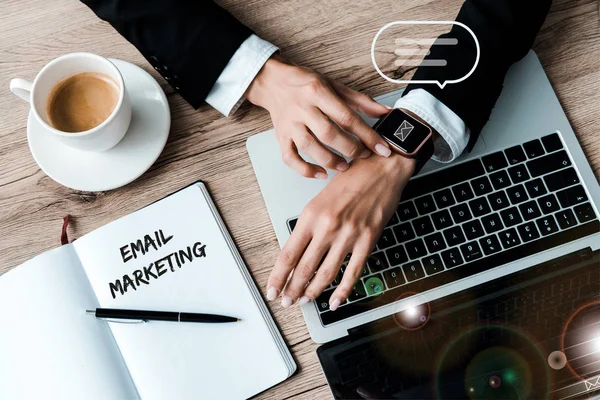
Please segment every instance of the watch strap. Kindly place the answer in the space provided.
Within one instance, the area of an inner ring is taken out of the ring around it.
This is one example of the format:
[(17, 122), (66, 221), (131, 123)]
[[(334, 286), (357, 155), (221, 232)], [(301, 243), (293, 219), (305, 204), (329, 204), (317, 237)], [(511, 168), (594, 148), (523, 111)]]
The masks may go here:
[(426, 140), (414, 157), (416, 161), (416, 165), (415, 170), (413, 174), (414, 175), (418, 174), (422, 168), (426, 163), (432, 157), (434, 153), (434, 143), (431, 137)]

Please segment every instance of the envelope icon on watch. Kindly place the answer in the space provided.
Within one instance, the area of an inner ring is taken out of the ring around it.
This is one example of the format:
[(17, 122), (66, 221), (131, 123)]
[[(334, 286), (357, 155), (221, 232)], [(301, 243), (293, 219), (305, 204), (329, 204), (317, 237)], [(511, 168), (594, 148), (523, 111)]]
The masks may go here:
[(397, 129), (393, 136), (397, 137), (400, 141), (405, 141), (414, 128), (414, 126), (407, 121), (405, 119)]

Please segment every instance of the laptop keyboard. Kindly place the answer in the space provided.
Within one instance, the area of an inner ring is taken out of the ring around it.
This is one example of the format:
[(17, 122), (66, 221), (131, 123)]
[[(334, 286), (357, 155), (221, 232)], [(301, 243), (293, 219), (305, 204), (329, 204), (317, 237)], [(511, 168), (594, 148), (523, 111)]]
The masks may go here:
[[(395, 301), (399, 296), (408, 292), (422, 292), (600, 231), (597, 216), (573, 164), (558, 134), (554, 133), (541, 138), (486, 155), (410, 181), (404, 190), (399, 208), (384, 229), (380, 238), (349, 298), (335, 312), (329, 311), (329, 299), (336, 286), (340, 283), (350, 255), (346, 259), (333, 283), (315, 302), (323, 324), (327, 325)], [(290, 232), (294, 228), (297, 218), (288, 221)]]

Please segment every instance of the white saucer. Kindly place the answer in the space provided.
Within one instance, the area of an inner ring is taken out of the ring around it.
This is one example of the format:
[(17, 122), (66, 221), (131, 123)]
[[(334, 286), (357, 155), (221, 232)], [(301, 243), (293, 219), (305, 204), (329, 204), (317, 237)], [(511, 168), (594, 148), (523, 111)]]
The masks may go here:
[(39, 124), (31, 112), (29, 113), (27, 133), (30, 150), (36, 162), (47, 175), (60, 184), (73, 189), (85, 191), (103, 191), (118, 188), (131, 182), (147, 171), (158, 158), (167, 141), (171, 123), (169, 106), (164, 92), (152, 76), (138, 66), (121, 60), (110, 59), (121, 72), (132, 103), (132, 117), (130, 126), (124, 138), (114, 147), (104, 152), (90, 152), (74, 149), (64, 144)]

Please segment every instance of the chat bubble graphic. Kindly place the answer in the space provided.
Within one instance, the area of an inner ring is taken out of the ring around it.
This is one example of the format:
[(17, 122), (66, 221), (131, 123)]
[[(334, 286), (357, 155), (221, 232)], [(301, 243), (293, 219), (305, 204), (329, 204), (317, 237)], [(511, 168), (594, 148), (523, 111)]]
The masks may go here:
[[(371, 57), (373, 65), (380, 76), (391, 83), (404, 84), (412, 83), (421, 84), (436, 84), (442, 89), (447, 85), (461, 82), (468, 78), (476, 70), (480, 57), (480, 46), (477, 38), (472, 30), (464, 24), (456, 21), (396, 21), (387, 24), (378, 31), (373, 40), (371, 48)], [(465, 40), (473, 41), (469, 45), (475, 48), (475, 57), (467, 63), (462, 62), (460, 66), (448, 66), (448, 60), (441, 58), (425, 58), (431, 55), (433, 49), (442, 46), (457, 46)], [(431, 68), (436, 69), (445, 68), (458, 76), (449, 76), (445, 74), (445, 80), (417, 80), (405, 79), (404, 75), (417, 68)], [(451, 37), (447, 34), (456, 25), (467, 33), (462, 32), (456, 37)], [(444, 37), (438, 37), (444, 33)]]

